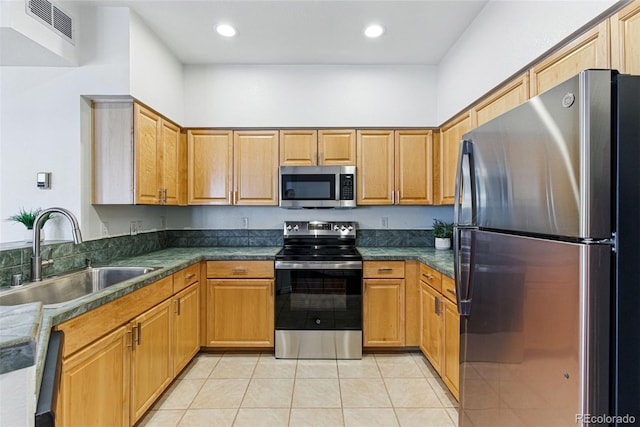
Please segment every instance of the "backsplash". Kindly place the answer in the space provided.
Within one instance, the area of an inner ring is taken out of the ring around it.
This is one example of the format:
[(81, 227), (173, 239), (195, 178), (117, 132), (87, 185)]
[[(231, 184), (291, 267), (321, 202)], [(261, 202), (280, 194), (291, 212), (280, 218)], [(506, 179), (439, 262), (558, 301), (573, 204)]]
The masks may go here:
[[(283, 246), (282, 229), (262, 230), (236, 229), (234, 230), (172, 230), (143, 233), (132, 236), (123, 236), (87, 241), (77, 245), (71, 242), (53, 243), (43, 243), (41, 250), (42, 259), (54, 259), (53, 267), (43, 269), (43, 278), (85, 267), (87, 257), (96, 265), (104, 264), (115, 259), (130, 257), (171, 247), (234, 247)], [(432, 230), (382, 230), (364, 229), (358, 231), (357, 246), (368, 247), (434, 247), (434, 241)], [(25, 282), (31, 281), (30, 267), (32, 252), (32, 246), (0, 251), (0, 287), (9, 286), (13, 274), (22, 274)]]

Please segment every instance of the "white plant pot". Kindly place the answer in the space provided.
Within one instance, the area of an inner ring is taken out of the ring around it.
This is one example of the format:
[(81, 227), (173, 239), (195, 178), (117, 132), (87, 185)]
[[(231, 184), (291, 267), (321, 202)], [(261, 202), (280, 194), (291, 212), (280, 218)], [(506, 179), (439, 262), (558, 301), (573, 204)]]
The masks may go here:
[(451, 248), (451, 238), (435, 238), (435, 248), (439, 250), (447, 250)]

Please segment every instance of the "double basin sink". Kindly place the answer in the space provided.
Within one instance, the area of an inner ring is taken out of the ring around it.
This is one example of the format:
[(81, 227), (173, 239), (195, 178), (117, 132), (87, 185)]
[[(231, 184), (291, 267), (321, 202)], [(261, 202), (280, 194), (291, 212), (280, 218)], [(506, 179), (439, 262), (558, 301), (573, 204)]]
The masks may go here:
[(47, 279), (40, 282), (31, 283), (5, 291), (0, 293), (0, 306), (8, 306), (41, 301), (46, 308), (55, 308), (66, 304), (74, 300), (123, 282), (130, 279), (142, 276), (156, 270), (161, 267), (101, 267), (91, 268)]

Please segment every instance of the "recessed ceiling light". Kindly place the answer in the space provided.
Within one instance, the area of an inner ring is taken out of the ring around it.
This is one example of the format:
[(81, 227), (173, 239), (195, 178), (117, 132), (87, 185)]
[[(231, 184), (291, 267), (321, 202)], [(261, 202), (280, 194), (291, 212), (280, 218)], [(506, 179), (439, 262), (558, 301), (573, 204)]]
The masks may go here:
[(225, 37), (232, 37), (236, 35), (237, 33), (235, 28), (230, 25), (226, 24), (221, 24), (216, 27), (216, 29), (217, 33)]
[(383, 27), (382, 26), (377, 24), (372, 24), (374, 25), (370, 25), (365, 29), (364, 33), (367, 37), (371, 38), (375, 38), (381, 36), (384, 32), (385, 31)]

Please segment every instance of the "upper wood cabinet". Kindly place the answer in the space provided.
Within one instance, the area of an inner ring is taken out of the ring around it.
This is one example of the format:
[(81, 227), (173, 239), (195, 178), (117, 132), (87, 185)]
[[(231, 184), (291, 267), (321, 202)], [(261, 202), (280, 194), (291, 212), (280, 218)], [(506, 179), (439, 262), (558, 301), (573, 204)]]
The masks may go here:
[(226, 205), (231, 204), (231, 193), (233, 184), (233, 132), (229, 130), (191, 130), (187, 131), (188, 151), (188, 205)]
[(354, 129), (326, 129), (318, 131), (318, 153), (319, 165), (356, 165), (356, 133)]
[(471, 108), (471, 117), (472, 127), (480, 126), (503, 113), (521, 104), (529, 99), (529, 72), (525, 73), (514, 79), (493, 92)]
[(278, 205), (278, 131), (241, 131), (219, 130), (188, 130), (188, 203), (196, 205)]
[(428, 205), (433, 204), (433, 156), (433, 132), (429, 130), (395, 130), (395, 184), (396, 192), (395, 203), (402, 205)]
[(317, 130), (280, 130), (280, 165), (285, 166), (312, 166), (317, 165), (318, 158), (317, 157), (318, 152), (317, 143)]
[(455, 197), (455, 184), (460, 143), (464, 134), (471, 130), (471, 122), (470, 113), (468, 112), (455, 118), (441, 127), (439, 137), (434, 149), (434, 204), (439, 205), (450, 205), (454, 203)]
[(581, 71), (591, 68), (610, 68), (609, 20), (605, 20), (557, 51), (535, 65), (530, 70), (531, 82), (530, 86), (531, 98), (549, 89), (573, 76)]
[(186, 156), (184, 137), (179, 127), (153, 111), (133, 101), (119, 102), (104, 101), (93, 103), (92, 181), (93, 179), (92, 204), (186, 204), (186, 196), (184, 192), (184, 175)]
[(636, 75), (640, 74), (640, 0), (635, 0), (610, 18), (611, 36), (611, 52), (612, 68), (616, 69), (622, 73)]
[(240, 205), (277, 205), (279, 200), (278, 193), (279, 169), (278, 163), (279, 159), (279, 136), (277, 131), (234, 131), (234, 191), (233, 204)]
[(390, 205), (395, 204), (418, 205), (432, 204), (432, 155), (433, 147), (432, 130), (357, 130), (357, 205)]
[(310, 130), (301, 129), (297, 130), (280, 130), (280, 165), (289, 166), (345, 165), (356, 165), (355, 129), (340, 129)]

